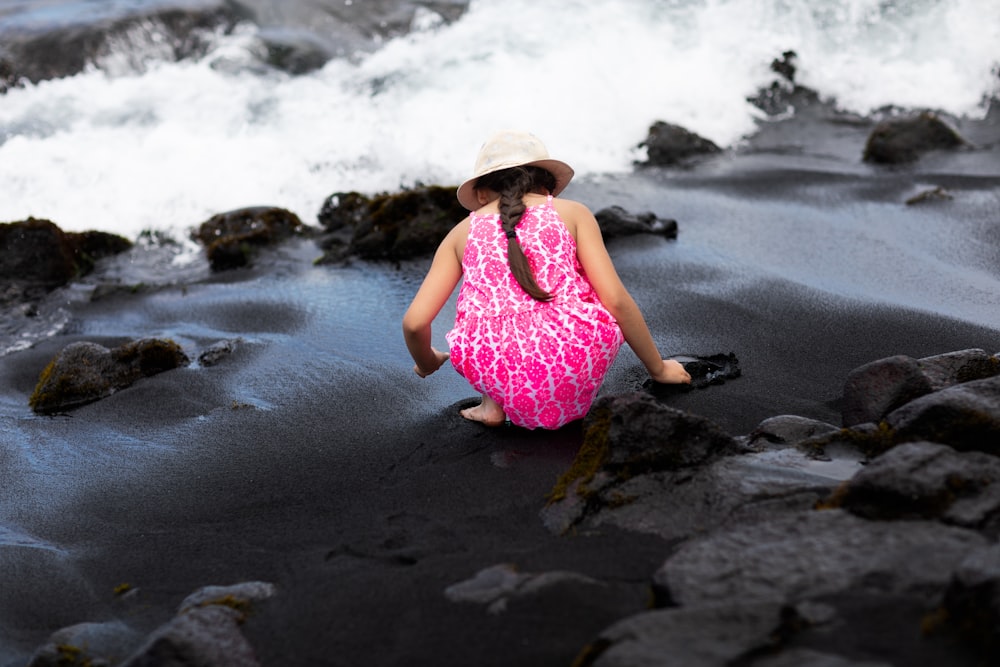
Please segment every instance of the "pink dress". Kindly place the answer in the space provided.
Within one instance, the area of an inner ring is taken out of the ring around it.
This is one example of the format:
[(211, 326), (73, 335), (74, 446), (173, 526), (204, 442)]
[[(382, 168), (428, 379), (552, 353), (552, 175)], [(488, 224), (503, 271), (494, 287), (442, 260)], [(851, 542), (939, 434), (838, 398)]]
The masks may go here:
[(554, 429), (586, 415), (624, 339), (616, 321), (599, 300), (576, 257), (576, 243), (549, 199), (547, 203), (527, 208), (517, 227), (517, 236), (540, 287), (555, 297), (549, 302), (537, 302), (518, 285), (508, 266), (507, 245), (499, 214), (472, 215), (462, 263), (463, 279), (456, 306), (455, 327), (446, 335), (452, 365), (476, 390), (500, 404), (511, 422), (522, 427)]

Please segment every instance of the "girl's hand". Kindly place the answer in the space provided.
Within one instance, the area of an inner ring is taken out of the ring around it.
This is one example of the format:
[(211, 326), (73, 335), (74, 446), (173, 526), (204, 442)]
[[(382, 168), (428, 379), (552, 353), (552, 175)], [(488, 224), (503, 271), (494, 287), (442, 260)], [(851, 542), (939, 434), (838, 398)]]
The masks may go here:
[(436, 371), (450, 358), (450, 354), (446, 352), (442, 352), (432, 347), (432, 351), (434, 355), (436, 364), (433, 368), (427, 369), (423, 369), (418, 365), (414, 364), (414, 370), (416, 374), (422, 378), (425, 378)]
[(661, 367), (657, 373), (650, 373), (653, 380), (660, 383), (669, 384), (689, 384), (691, 381), (691, 377), (682, 364), (676, 360), (664, 359)]

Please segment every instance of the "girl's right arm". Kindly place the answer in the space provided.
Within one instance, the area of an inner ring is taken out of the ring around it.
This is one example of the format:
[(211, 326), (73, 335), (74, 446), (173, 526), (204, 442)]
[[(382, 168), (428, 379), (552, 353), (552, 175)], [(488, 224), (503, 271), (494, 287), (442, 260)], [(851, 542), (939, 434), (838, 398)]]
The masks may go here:
[(431, 266), (422, 284), (403, 318), (402, 325), (405, 342), (415, 362), (415, 372), (422, 377), (432, 374), (449, 358), (448, 353), (436, 350), (431, 345), (432, 332), (431, 327), (433, 321), (455, 289), (462, 275), (461, 256), (462, 241), (467, 233), (468, 223), (468, 218), (451, 230), (437, 249)]
[(571, 232), (575, 231), (578, 257), (587, 276), (602, 303), (616, 319), (626, 341), (646, 368), (653, 380), (663, 383), (690, 383), (691, 377), (681, 364), (675, 360), (663, 359), (653, 339), (640, 309), (620, 279), (605, 246), (599, 225), (591, 212), (584, 205), (563, 199), (560, 214), (565, 209), (564, 219), (572, 219)]

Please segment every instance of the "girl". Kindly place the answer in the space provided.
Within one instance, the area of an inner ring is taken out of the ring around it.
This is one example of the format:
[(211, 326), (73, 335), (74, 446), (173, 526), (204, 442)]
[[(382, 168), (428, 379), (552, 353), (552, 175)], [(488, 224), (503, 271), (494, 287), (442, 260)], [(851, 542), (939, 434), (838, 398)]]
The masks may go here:
[[(458, 200), (473, 213), (450, 231), (437, 250), (430, 269), (403, 319), (403, 334), (418, 375), (425, 378), (450, 359), (456, 370), (483, 396), (480, 404), (461, 411), (462, 417), (494, 427), (508, 420), (522, 427), (555, 429), (586, 415), (624, 338), (655, 381), (663, 383), (689, 383), (691, 378), (679, 361), (662, 359), (638, 307), (622, 283), (605, 248), (598, 224), (590, 210), (578, 202), (554, 198), (565, 188), (575, 172), (566, 163), (550, 158), (543, 144), (532, 134), (507, 130), (492, 136), (480, 149), (473, 176), (458, 188)], [(431, 347), (431, 323), (464, 277), (456, 305), (455, 327), (446, 335), (450, 354)]]

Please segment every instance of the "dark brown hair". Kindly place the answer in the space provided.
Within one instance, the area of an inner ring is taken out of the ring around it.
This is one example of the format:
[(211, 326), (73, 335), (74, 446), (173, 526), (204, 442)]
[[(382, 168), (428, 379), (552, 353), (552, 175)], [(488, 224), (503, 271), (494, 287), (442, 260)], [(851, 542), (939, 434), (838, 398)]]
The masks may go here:
[(479, 178), (476, 183), (476, 188), (487, 188), (500, 194), (499, 207), (502, 226), (508, 241), (508, 259), (511, 272), (520, 286), (533, 298), (539, 301), (548, 301), (552, 299), (552, 295), (542, 289), (537, 283), (527, 259), (516, 237), (515, 229), (526, 208), (523, 199), (527, 193), (537, 189), (544, 189), (550, 193), (555, 189), (556, 179), (548, 170), (533, 166), (518, 166), (487, 174)]

